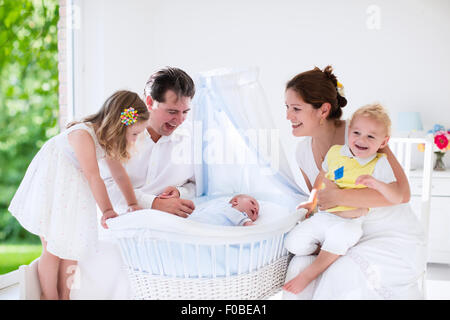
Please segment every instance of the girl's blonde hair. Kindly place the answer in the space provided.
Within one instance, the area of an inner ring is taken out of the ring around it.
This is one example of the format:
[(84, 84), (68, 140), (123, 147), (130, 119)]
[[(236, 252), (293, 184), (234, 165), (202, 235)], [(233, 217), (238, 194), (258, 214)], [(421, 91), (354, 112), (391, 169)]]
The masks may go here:
[(137, 119), (136, 124), (140, 121), (145, 121), (149, 119), (149, 113), (145, 104), (142, 100), (136, 93), (124, 90), (121, 90), (114, 93), (106, 100), (98, 112), (92, 115), (88, 116), (82, 120), (69, 123), (66, 128), (68, 128), (78, 123), (92, 123), (100, 146), (104, 149), (108, 157), (118, 160), (125, 163), (130, 157), (129, 146), (126, 139), (126, 130), (127, 126), (121, 122), (121, 113), (126, 109), (132, 107), (137, 111)]
[(378, 103), (369, 104), (362, 107), (355, 111), (352, 116), (350, 120), (350, 127), (356, 117), (361, 116), (369, 117), (383, 124), (386, 130), (386, 135), (389, 136), (391, 135), (391, 121), (387, 111), (382, 105)]

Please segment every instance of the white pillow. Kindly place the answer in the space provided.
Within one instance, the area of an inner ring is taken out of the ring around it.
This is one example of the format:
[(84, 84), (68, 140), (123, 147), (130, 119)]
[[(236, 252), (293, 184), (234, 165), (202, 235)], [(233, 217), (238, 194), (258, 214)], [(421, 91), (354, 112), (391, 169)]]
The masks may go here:
[(285, 218), (289, 213), (289, 209), (285, 207), (272, 202), (258, 200), (260, 207), (258, 220), (254, 221), (255, 225), (261, 225), (270, 224), (281, 219)]

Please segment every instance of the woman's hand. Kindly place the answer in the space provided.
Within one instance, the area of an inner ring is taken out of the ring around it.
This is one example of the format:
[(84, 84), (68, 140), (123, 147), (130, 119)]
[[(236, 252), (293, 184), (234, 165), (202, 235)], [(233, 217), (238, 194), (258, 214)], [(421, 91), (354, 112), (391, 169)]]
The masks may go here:
[(320, 210), (324, 210), (335, 207), (339, 205), (338, 200), (339, 202), (339, 192), (340, 190), (338, 186), (332, 181), (328, 179), (324, 178), (323, 181), (325, 185), (325, 187), (317, 191), (317, 201), (318, 207)]
[(180, 198), (180, 193), (176, 187), (170, 186), (164, 189), (164, 190), (158, 197), (162, 199), (175, 198)]
[(106, 220), (112, 218), (118, 217), (118, 215), (113, 209), (109, 209), (104, 212), (102, 217), (101, 220), (101, 224), (103, 228), (108, 229), (108, 227), (106, 223)]
[(313, 211), (315, 206), (314, 202), (308, 201), (307, 201), (299, 204), (296, 209), (298, 210), (299, 209), (303, 208), (307, 210), (307, 212), (305, 216), (305, 219), (309, 218), (311, 215)]

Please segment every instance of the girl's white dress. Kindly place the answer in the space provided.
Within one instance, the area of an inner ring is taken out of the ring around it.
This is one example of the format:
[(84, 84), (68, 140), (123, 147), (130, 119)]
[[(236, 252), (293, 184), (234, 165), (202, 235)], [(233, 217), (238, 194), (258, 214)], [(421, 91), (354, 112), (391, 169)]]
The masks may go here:
[(79, 123), (47, 141), (33, 159), (28, 168), (25, 175), (10, 204), (9, 210), (25, 229), (32, 233), (43, 237), (47, 242), (47, 251), (63, 259), (78, 260), (87, 254), (96, 250), (97, 240), (97, 206), (87, 181), (81, 170), (79, 163), (68, 140), (68, 134), (76, 130), (85, 130), (93, 137), (98, 161), (106, 155), (100, 146), (94, 131), (89, 123)]

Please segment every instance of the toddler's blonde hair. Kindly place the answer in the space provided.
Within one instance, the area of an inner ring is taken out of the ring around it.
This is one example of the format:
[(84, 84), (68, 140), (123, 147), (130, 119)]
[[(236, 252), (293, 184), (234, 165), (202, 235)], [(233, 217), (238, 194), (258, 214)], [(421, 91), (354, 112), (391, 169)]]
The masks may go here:
[(383, 124), (386, 130), (386, 135), (389, 136), (391, 135), (391, 121), (387, 111), (381, 104), (377, 103), (372, 103), (374, 104), (369, 104), (362, 107), (356, 110), (353, 114), (350, 120), (350, 127), (356, 117), (361, 116), (368, 117), (377, 121)]

